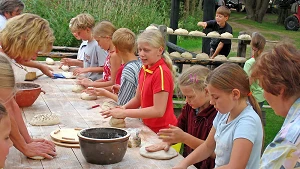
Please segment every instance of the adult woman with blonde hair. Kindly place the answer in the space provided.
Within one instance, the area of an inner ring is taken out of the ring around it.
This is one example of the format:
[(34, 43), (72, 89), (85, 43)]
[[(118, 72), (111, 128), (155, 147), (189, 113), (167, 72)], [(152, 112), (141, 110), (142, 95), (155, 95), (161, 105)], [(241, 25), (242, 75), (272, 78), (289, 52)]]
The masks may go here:
[[(30, 59), (36, 57), (38, 51), (49, 52), (54, 40), (53, 34), (48, 22), (39, 16), (32, 14), (23, 14), (10, 19), (7, 23), (6, 27), (0, 32), (0, 42), (1, 46), (0, 51), (5, 53), (10, 59), (5, 59), (0, 61), (1, 64), (0, 69), (0, 100), (5, 106), (10, 117), (12, 129), (10, 135), (15, 147), (28, 157), (41, 156), (48, 158), (52, 158), (56, 155), (55, 151), (55, 147), (52, 142), (42, 139), (32, 139), (28, 132), (22, 117), (21, 111), (14, 98), (13, 97), (13, 92), (8, 93), (7, 87), (13, 89), (15, 86), (15, 82), (13, 70), (10, 64), (13, 63), (19, 66), (18, 62), (22, 64), (39, 68), (45, 73), (51, 74), (47, 66), (46, 66), (30, 61)], [(5, 58), (4, 54), (1, 53), (1, 58)], [(14, 63), (13, 58), (17, 63)]]

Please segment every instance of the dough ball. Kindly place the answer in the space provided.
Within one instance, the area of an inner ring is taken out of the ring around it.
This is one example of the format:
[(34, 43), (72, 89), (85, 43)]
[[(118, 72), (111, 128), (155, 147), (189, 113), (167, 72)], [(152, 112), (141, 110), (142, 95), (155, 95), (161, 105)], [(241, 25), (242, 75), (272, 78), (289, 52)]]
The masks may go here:
[(201, 53), (196, 55), (196, 59), (200, 60), (204, 60), (209, 59), (209, 58), (208, 54), (204, 53)]
[(207, 34), (207, 37), (220, 37), (220, 34), (218, 32), (214, 31), (210, 32)]
[(246, 62), (247, 59), (243, 57), (231, 57), (227, 60), (234, 62)]
[(46, 64), (50, 65), (54, 65), (55, 63), (53, 59), (48, 57), (47, 59), (46, 57)]
[(174, 32), (175, 34), (182, 35), (188, 35), (188, 31), (186, 29), (178, 28), (180, 29), (176, 29)]
[(30, 124), (34, 126), (44, 126), (55, 125), (60, 123), (60, 121), (57, 115), (52, 113), (50, 114), (41, 114), (35, 115), (29, 123)]
[(193, 58), (192, 54), (188, 52), (185, 52), (181, 54), (182, 57), (186, 59), (192, 59)]
[(173, 34), (174, 32), (172, 28), (167, 27), (167, 33), (169, 34)]
[(34, 160), (41, 160), (45, 159), (45, 157), (39, 156), (31, 156), (33, 157), (28, 157)]
[(158, 28), (156, 26), (152, 25), (149, 26), (145, 29), (148, 30), (158, 30)]
[(76, 85), (73, 86), (72, 91), (76, 93), (78, 93), (82, 92), (85, 88), (81, 85), (76, 84)]
[(175, 58), (181, 58), (181, 54), (178, 52), (171, 52), (170, 55), (170, 57)]
[[(73, 72), (62, 72), (61, 74), (67, 79), (74, 79), (77, 77), (73, 75)], [(80, 86), (81, 86), (81, 85), (80, 84)]]
[(223, 33), (221, 35), (222, 38), (233, 38), (233, 35), (231, 33), (227, 32)]
[(206, 34), (202, 32), (198, 31), (193, 31), (189, 32), (189, 35), (196, 36), (206, 36)]
[(81, 99), (84, 100), (96, 100), (97, 98), (97, 96), (95, 95), (90, 95), (84, 92), (82, 93), (81, 94)]
[(144, 148), (150, 145), (145, 145), (147, 146), (142, 146), (140, 149), (140, 155), (141, 155), (147, 158), (162, 160), (166, 160), (171, 159), (177, 156), (178, 154), (175, 149), (174, 150), (171, 146), (169, 150), (169, 151), (165, 152), (167, 151), (162, 150), (154, 152), (149, 152)]
[(68, 71), (69, 70), (69, 66), (68, 65), (64, 65), (60, 68), (64, 71)]
[(228, 58), (224, 55), (217, 55), (214, 59), (214, 60), (221, 61), (226, 61), (227, 59)]
[(241, 34), (243, 35), (239, 35), (238, 38), (238, 39), (245, 40), (251, 40), (251, 36), (247, 34)]
[(139, 147), (141, 144), (141, 137), (140, 139), (139, 134), (141, 130), (139, 129), (133, 128), (135, 129), (127, 129), (126, 131), (131, 134), (130, 135), (128, 142), (128, 147), (131, 148)]
[(114, 108), (118, 106), (118, 104), (114, 101), (106, 101), (108, 102), (104, 102), (101, 106), (101, 108), (103, 111), (108, 110), (112, 108)]
[(124, 119), (120, 119), (112, 117), (111, 118), (109, 122), (109, 123), (111, 127), (124, 128), (126, 127), (126, 124)]

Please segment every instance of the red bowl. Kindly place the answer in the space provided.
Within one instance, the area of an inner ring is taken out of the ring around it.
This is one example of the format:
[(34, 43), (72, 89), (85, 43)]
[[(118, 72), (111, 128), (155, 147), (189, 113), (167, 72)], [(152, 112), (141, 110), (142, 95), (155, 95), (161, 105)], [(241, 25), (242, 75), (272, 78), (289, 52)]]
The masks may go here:
[(19, 107), (28, 107), (32, 105), (38, 97), (41, 92), (46, 93), (40, 88), (42, 87), (38, 84), (32, 83), (16, 83), (17, 89), (18, 90), (16, 94), (15, 99)]

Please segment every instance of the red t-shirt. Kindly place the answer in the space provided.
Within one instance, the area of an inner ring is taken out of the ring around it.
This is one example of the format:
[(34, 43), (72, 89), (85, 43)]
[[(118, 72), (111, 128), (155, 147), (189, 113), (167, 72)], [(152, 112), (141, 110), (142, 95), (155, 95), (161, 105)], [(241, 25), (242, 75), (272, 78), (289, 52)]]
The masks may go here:
[(115, 84), (119, 84), (120, 86), (121, 82), (121, 78), (122, 72), (124, 68), (124, 64), (121, 64), (121, 65), (118, 70), (116, 74), (116, 80)]
[(153, 106), (154, 102), (154, 94), (164, 91), (168, 92), (168, 99), (165, 113), (164, 113), (163, 117), (155, 118), (143, 119), (144, 124), (148, 126), (152, 130), (157, 133), (160, 129), (169, 127), (169, 124), (177, 125), (177, 119), (174, 114), (172, 96), (173, 98), (173, 93), (174, 85), (171, 71), (169, 69), (163, 59), (161, 59), (148, 69), (148, 67), (144, 65), (140, 72), (139, 77), (139, 88), (141, 92), (141, 107), (144, 108)]

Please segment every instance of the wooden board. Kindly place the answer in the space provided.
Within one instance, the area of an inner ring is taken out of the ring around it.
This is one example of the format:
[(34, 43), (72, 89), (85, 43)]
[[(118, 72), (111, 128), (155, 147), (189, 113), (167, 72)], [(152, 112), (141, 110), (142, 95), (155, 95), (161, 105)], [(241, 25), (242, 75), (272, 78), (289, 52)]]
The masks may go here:
[(78, 133), (81, 129), (67, 128), (63, 128), (65, 129), (60, 129), (52, 131), (50, 134), (51, 138), (56, 141), (64, 143), (77, 143), (77, 144), (79, 143), (79, 139), (77, 135)]
[(80, 148), (80, 145), (76, 143), (71, 144), (73, 143), (66, 143), (60, 142), (53, 140), (52, 141), (55, 145), (69, 148)]

